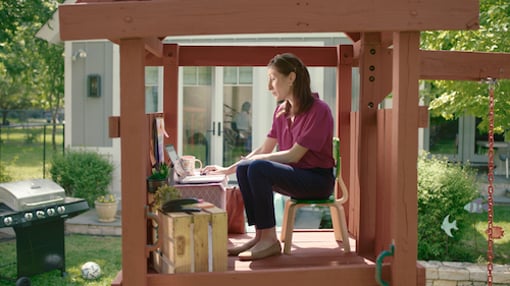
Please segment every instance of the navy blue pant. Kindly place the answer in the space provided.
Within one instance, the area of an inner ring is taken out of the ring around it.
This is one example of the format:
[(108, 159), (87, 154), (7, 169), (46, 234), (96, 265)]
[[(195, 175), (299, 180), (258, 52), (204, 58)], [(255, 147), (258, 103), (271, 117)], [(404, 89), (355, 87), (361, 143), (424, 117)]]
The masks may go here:
[(248, 225), (255, 225), (257, 229), (265, 229), (274, 227), (276, 224), (273, 195), (273, 191), (298, 199), (323, 199), (328, 198), (332, 194), (335, 180), (332, 169), (301, 169), (292, 167), (288, 165), (264, 160), (257, 160), (251, 161), (247, 160), (240, 163), (237, 167), (236, 173), (239, 186), (243, 197)]

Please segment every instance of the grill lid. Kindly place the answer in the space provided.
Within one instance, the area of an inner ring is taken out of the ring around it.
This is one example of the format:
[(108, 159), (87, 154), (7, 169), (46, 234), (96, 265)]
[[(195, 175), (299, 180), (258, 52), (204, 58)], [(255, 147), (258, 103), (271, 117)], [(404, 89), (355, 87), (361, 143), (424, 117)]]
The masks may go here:
[(0, 183), (0, 201), (12, 209), (17, 211), (52, 205), (63, 202), (65, 198), (65, 191), (61, 186), (49, 179), (34, 179), (28, 180), (14, 182)]

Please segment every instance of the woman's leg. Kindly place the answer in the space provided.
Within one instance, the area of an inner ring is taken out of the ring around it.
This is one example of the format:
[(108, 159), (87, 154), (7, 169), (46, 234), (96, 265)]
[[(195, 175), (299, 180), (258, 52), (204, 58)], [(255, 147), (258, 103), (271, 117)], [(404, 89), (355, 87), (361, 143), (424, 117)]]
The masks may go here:
[[(246, 161), (240, 163), (237, 167), (237, 171), (236, 171), (238, 183), (241, 190), (245, 190), (242, 194), (244, 203), (247, 220), (248, 225), (254, 225), (255, 223), (254, 207), (253, 202), (251, 191), (249, 191), (250, 186), (249, 186), (247, 174), (250, 161)], [(228, 254), (233, 256), (237, 256), (238, 254), (247, 250), (254, 246), (258, 242), (260, 238), (260, 231), (256, 230), (256, 236), (244, 244), (237, 246), (228, 249)]]
[[(256, 229), (256, 234), (254, 238), (244, 244), (229, 249), (229, 255), (239, 255), (240, 259), (249, 260), (263, 258), (281, 253), (281, 247), (276, 235), (274, 219), (269, 219), (269, 224), (257, 224), (257, 213), (268, 211), (274, 215), (273, 196), (272, 191), (270, 187), (265, 189), (270, 191), (260, 192), (252, 191), (253, 189), (250, 183), (249, 171), (254, 161), (241, 162), (237, 167), (237, 178), (243, 197), (248, 225), (255, 225)], [(262, 205), (259, 201), (263, 201)]]
[[(273, 190), (273, 186), (278, 186), (289, 190), (290, 195), (294, 197), (314, 197), (319, 198), (328, 197), (331, 193), (334, 180), (331, 174), (331, 180), (323, 178), (314, 173), (293, 168), (287, 165), (263, 160), (242, 162), (237, 168), (237, 176), (240, 189), (242, 193), (249, 225), (256, 225), (256, 235), (254, 239), (243, 245), (242, 249), (251, 247), (250, 251), (239, 254), (241, 259), (258, 259), (277, 254), (281, 252), (280, 244), (276, 235), (275, 225), (276, 221), (274, 211)], [(310, 190), (316, 190), (319, 189), (319, 193), (310, 193)]]
[(238, 166), (237, 171), (237, 177), (240, 189), (242, 193), (245, 205), (249, 225), (254, 225), (259, 229), (273, 228), (276, 223), (274, 208), (274, 188), (276, 187), (278, 191), (293, 198), (304, 199), (323, 199), (327, 198), (332, 194), (335, 180), (332, 172), (327, 174), (321, 174), (308, 170), (294, 168), (288, 165), (264, 160), (257, 160), (253, 161), (248, 161)]

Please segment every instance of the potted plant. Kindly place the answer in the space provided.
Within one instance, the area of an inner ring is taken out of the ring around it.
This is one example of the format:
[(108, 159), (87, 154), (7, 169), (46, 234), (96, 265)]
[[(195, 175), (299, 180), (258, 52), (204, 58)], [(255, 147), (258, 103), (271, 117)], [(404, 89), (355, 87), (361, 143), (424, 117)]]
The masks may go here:
[(97, 198), (94, 203), (96, 211), (98, 216), (98, 220), (101, 222), (112, 222), (116, 220), (117, 206), (117, 202), (113, 194), (110, 194), (106, 195), (102, 195), (98, 197)]
[(176, 187), (166, 184), (157, 188), (157, 189), (154, 196), (154, 206), (155, 210), (156, 210), (160, 209), (162, 205), (166, 202), (170, 200), (180, 199), (181, 198), (181, 194), (179, 190)]
[(159, 187), (163, 185), (168, 185), (169, 168), (167, 164), (163, 162), (162, 162), (153, 167), (152, 169), (152, 173), (147, 179), (147, 189), (149, 193), (155, 193), (158, 188)]

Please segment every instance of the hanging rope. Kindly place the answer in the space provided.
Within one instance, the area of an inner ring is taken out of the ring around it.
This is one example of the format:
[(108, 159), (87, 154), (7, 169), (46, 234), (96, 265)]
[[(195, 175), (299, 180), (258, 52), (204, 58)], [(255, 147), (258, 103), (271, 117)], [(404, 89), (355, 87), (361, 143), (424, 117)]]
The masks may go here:
[(488, 274), (487, 281), (487, 286), (492, 286), (493, 276), (492, 278), (493, 264), (493, 208), (494, 200), (493, 202), (494, 184), (494, 88), (497, 80), (488, 77), (487, 81), (489, 90), (489, 135), (488, 142), (489, 140), (488, 169), (489, 167), (488, 176), (488, 227), (487, 231), (488, 237), (488, 245), (487, 256), (488, 260), (487, 269)]

